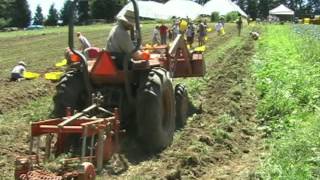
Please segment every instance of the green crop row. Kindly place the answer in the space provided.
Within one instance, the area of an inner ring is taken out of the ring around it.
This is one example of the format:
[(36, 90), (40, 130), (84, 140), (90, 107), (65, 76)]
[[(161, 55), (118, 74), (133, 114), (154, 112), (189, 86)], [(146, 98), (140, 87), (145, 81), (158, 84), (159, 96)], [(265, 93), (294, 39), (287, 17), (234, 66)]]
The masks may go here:
[(316, 177), (320, 177), (320, 169), (318, 165), (320, 164), (320, 123), (316, 121), (319, 117), (320, 95), (319, 91), (320, 87), (319, 75), (320, 69), (319, 48), (320, 42), (314, 41), (309, 37), (295, 32), (292, 26), (267, 26), (263, 39), (259, 42), (257, 54), (254, 59), (253, 71), (255, 72), (256, 84), (259, 95), (259, 103), (257, 107), (258, 117), (266, 128), (267, 135), (271, 135), (270, 141), (268, 145), (270, 149), (269, 153), (264, 161), (261, 169), (261, 173), (264, 179), (311, 179)]

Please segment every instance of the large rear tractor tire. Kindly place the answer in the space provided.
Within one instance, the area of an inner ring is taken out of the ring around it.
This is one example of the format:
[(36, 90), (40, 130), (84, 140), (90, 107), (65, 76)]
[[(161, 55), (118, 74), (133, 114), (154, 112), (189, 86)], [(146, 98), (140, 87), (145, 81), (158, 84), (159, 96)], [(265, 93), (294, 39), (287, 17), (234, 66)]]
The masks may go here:
[(154, 68), (148, 73), (147, 77), (142, 78), (142, 81), (138, 90), (137, 99), (136, 109), (137, 115), (137, 129), (138, 139), (141, 141), (143, 149), (149, 152), (158, 152), (162, 150), (166, 147), (170, 145), (173, 139), (175, 128), (175, 101), (172, 83), (168, 73), (165, 69), (159, 68)]
[(84, 101), (85, 89), (81, 72), (77, 71), (71, 71), (66, 73), (65, 73), (56, 87), (56, 93), (54, 97), (53, 96), (54, 106), (53, 115), (56, 117), (62, 117), (66, 116), (66, 110), (69, 106), (73, 112), (75, 110), (77, 111), (81, 111), (84, 107), (85, 103)]
[(176, 128), (179, 129), (183, 128), (185, 125), (187, 120), (188, 112), (189, 101), (188, 96), (187, 90), (185, 86), (181, 84), (177, 84), (175, 88), (175, 92), (176, 108)]

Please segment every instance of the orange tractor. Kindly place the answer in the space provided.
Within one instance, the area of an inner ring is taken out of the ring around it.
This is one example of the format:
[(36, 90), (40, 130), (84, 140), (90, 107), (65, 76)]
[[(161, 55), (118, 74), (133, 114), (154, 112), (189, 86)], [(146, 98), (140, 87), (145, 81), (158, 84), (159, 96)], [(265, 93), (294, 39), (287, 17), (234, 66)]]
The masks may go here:
[[(156, 47), (147, 47), (143, 49), (150, 51), (150, 58), (143, 60), (131, 60), (131, 54), (122, 54), (122, 68), (117, 65), (118, 56), (104, 50), (88, 49), (88, 57), (74, 49), (73, 36), (74, 38), (73, 13), (77, 0), (74, 0), (71, 6), (72, 15), (69, 25), (69, 50), (67, 54), (69, 66), (57, 86), (57, 92), (53, 98), (55, 119), (40, 121), (31, 124), (30, 156), (18, 157), (16, 161), (16, 168), (15, 175), (16, 179), (83, 179), (87, 180), (94, 179), (96, 172), (102, 170), (103, 162), (109, 160), (113, 153), (117, 152), (119, 148), (119, 133), (125, 130), (133, 133), (143, 149), (150, 152), (159, 152), (172, 142), (175, 129), (183, 127), (186, 121), (188, 109), (188, 97), (186, 87), (180, 84), (173, 87), (172, 78), (189, 77), (202, 77), (205, 73), (205, 65), (202, 52), (190, 52), (182, 35), (177, 36), (171, 47), (165, 45)], [(54, 174), (37, 168), (43, 162), (60, 155), (72, 153), (71, 158), (63, 160), (64, 167)], [(136, 18), (135, 31), (135, 52), (141, 45), (141, 35), (139, 17), (139, 11), (135, 0), (131, 0)], [(77, 168), (67, 168), (75, 161), (79, 162)], [(46, 137), (42, 149), (40, 144), (43, 140), (42, 136)]]

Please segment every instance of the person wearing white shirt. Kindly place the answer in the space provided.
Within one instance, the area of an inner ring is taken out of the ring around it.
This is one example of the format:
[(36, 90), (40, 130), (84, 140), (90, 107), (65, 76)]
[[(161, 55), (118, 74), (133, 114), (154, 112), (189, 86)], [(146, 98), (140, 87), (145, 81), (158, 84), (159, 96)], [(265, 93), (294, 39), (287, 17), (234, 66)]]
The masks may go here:
[(153, 44), (160, 44), (159, 38), (160, 40), (159, 36), (160, 38), (159, 26), (156, 26), (153, 31), (153, 36), (152, 41), (153, 39)]
[(22, 61), (21, 60), (18, 64), (18, 65), (15, 66), (11, 72), (11, 81), (15, 81), (23, 79), (23, 74), (26, 70), (26, 63)]
[(86, 37), (84, 36), (79, 32), (77, 32), (77, 36), (80, 42), (81, 46), (81, 51), (83, 51), (88, 48), (92, 46), (91, 45)]

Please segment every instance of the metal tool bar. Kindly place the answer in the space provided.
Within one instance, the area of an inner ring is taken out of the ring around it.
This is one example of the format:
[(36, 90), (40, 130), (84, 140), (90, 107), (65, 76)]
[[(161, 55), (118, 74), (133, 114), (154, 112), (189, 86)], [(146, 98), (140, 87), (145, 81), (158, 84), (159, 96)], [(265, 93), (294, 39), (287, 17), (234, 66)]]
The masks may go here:
[(81, 158), (81, 162), (84, 162), (84, 158), (86, 153), (86, 147), (87, 133), (88, 129), (87, 128), (89, 127), (85, 126), (84, 127), (84, 131), (82, 145)]
[[(94, 145), (95, 136), (93, 134), (91, 137), (90, 153), (90, 157), (94, 156), (93, 155)], [(92, 163), (92, 158), (90, 158), (90, 162)]]
[(62, 122), (59, 124), (58, 125), (59, 128), (61, 128), (69, 123), (70, 123), (76, 119), (86, 114), (97, 107), (97, 104), (94, 104), (85, 109), (83, 111), (76, 114), (72, 116), (66, 120)]

